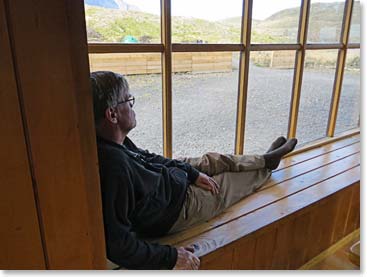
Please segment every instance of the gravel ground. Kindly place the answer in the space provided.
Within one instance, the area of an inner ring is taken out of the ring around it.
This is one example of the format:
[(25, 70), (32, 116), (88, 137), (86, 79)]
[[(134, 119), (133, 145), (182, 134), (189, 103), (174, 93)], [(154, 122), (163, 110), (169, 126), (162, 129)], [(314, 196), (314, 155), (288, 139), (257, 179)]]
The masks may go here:
[[(234, 149), (236, 112), (237, 104), (238, 71), (224, 73), (190, 74), (173, 74), (173, 157), (198, 156), (208, 151), (214, 151), (226, 153), (233, 153)], [(278, 136), (287, 134), (288, 117), (290, 102), (293, 70), (263, 68), (251, 65), (250, 70), (249, 90), (247, 111), (245, 145), (246, 153), (260, 153), (267, 149), (272, 140)], [(136, 95), (136, 102), (137, 126), (129, 135), (138, 146), (156, 153), (162, 153), (161, 74), (127, 76), (132, 94)], [(334, 71), (305, 71), (304, 75), (297, 133), (300, 145), (325, 136), (331, 97), (334, 75)], [(360, 75), (355, 73), (345, 73), (336, 131), (338, 133), (357, 126), (359, 110)]]

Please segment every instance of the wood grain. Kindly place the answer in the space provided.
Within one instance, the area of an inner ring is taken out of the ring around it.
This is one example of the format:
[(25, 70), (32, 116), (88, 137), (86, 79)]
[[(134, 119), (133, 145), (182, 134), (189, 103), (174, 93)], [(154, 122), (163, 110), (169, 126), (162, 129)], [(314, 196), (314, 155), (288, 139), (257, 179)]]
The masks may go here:
[(360, 141), (359, 135), (355, 136), (354, 136), (331, 143), (323, 145), (319, 147), (287, 157), (281, 160), (280, 164), (276, 170), (274, 170), (274, 172), (278, 171), (290, 166), (295, 165), (304, 161), (309, 160), (321, 155), (324, 155), (330, 152), (337, 150), (355, 143)]
[(203, 270), (209, 269), (212, 270), (221, 270), (232, 269), (233, 255), (233, 250), (234, 252), (233, 246), (229, 245), (228, 245), (202, 258), (201, 261), (200, 269)]
[(29, 139), (29, 146), (33, 161), (32, 168), (39, 198), (39, 206), (43, 221), (44, 239), (47, 250), (48, 269), (81, 269), (104, 268), (106, 263), (102, 220), (95, 144), (93, 130), (93, 116), (91, 112), (91, 100), (88, 75), (87, 46), (84, 23), (83, 1), (52, 1), (41, 0), (36, 3), (16, 0), (8, 1), (12, 35), (14, 42), (13, 48), (18, 74), (17, 79), (24, 104), (24, 113)]
[(234, 249), (233, 264), (232, 265), (233, 269), (247, 270), (255, 268), (254, 267), (254, 254), (256, 245), (256, 241), (254, 238), (250, 237), (246, 237), (234, 243)]
[(43, 249), (36, 206), (35, 195), (33, 188), (24, 132), (23, 127), (20, 100), (18, 97), (17, 86), (7, 22), (4, 1), (0, 0), (0, 119), (0, 128), (1, 132), (0, 141), (0, 161), (1, 167), (0, 182), (1, 186), (0, 191), (0, 243), (1, 247), (0, 256), (0, 269), (4, 270), (17, 269), (45, 269), (46, 265), (43, 253)]
[(307, 173), (318, 168), (324, 167), (330, 164), (332, 164), (336, 161), (344, 159), (349, 156), (359, 152), (360, 150), (360, 143), (357, 143), (350, 145), (334, 151), (328, 153), (324, 155), (321, 155), (311, 159), (302, 162), (283, 169), (277, 171), (273, 173), (270, 181), (264, 186), (260, 189), (262, 190), (266, 189), (274, 185)]
[(197, 236), (211, 229), (216, 228), (233, 220), (251, 213), (257, 210), (282, 199), (284, 199), (294, 194), (343, 172), (347, 168), (351, 168), (360, 164), (360, 157), (358, 153), (349, 157), (345, 158), (326, 166), (299, 176), (293, 179), (283, 182), (265, 190), (260, 191), (255, 194), (251, 195), (225, 210), (225, 212), (207, 222), (194, 226), (188, 230), (159, 239), (160, 242), (164, 243), (175, 244), (186, 239)]
[(298, 193), (267, 206), (254, 212), (223, 225), (217, 228), (208, 231), (200, 235), (181, 242), (177, 243), (178, 246), (195, 244), (199, 247), (196, 252), (200, 257), (210, 253), (216, 249), (232, 242), (252, 233), (289, 215), (305, 208), (314, 205), (319, 201), (339, 191), (346, 187), (354, 185), (359, 182), (359, 167), (350, 170), (346, 173), (338, 175), (323, 182), (316, 186), (311, 187)]
[(264, 270), (268, 270), (272, 268), (272, 262), (274, 253), (276, 237), (277, 235), (277, 230), (276, 228), (272, 228), (267, 232), (262, 234), (256, 238), (256, 243), (254, 257), (254, 267), (255, 269)]

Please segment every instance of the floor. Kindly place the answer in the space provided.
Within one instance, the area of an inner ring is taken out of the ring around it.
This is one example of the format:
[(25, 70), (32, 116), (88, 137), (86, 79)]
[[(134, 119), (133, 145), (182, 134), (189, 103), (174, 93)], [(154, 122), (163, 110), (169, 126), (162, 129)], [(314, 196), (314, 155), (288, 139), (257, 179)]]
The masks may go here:
[(360, 236), (358, 235), (339, 247), (335, 252), (330, 254), (325, 257), (324, 257), (317, 262), (313, 263), (308, 269), (313, 270), (360, 270), (360, 267), (352, 263), (349, 258), (348, 255), (349, 250), (352, 245), (356, 242), (360, 240)]

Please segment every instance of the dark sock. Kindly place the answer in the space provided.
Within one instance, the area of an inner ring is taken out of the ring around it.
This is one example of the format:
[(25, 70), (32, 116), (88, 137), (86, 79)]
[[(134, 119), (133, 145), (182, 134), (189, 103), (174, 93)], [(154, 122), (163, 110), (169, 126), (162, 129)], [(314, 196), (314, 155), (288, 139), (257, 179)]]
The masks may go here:
[(287, 140), (284, 136), (281, 136), (279, 137), (274, 141), (273, 142), (269, 148), (266, 152), (267, 153), (268, 153), (278, 148), (284, 144), (285, 144)]
[(287, 140), (287, 142), (278, 148), (263, 155), (265, 160), (265, 167), (272, 170), (276, 169), (279, 165), (281, 158), (285, 155), (293, 151), (297, 143), (297, 139), (294, 138), (292, 139)]

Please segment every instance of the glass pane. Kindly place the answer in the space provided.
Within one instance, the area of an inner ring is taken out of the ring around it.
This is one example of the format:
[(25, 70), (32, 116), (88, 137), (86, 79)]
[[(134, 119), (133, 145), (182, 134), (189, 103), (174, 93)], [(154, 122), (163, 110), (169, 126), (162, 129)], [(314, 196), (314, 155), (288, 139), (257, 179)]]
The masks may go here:
[(342, 25), (345, 0), (312, 0), (311, 3), (309, 23), (308, 34), (307, 38), (308, 42), (319, 43), (336, 43), (340, 41), (340, 37)]
[(295, 58), (295, 51), (266, 51), (262, 52), (252, 52), (250, 56), (250, 67), (248, 91), (247, 104), (247, 110), (245, 132), (245, 154), (257, 154), (264, 153), (270, 145), (272, 141), (280, 135), (287, 136), (287, 132), (292, 86)]
[(346, 62), (344, 73), (343, 83), (339, 105), (335, 132), (336, 134), (359, 126), (360, 107), (361, 103), (360, 98), (360, 49), (349, 49), (347, 53)]
[(242, 7), (242, 0), (228, 0), (224, 3), (220, 0), (172, 0), (172, 43), (191, 43), (195, 44), (200, 43), (240, 43)]
[(148, 1), (140, 0), (111, 0), (107, 1), (89, 0), (84, 0), (85, 8), (87, 30), (88, 42), (97, 42), (105, 43), (109, 42), (120, 43), (161, 43), (160, 22), (160, 0), (152, 0)]
[(327, 124), (329, 115), (332, 92), (334, 82), (337, 57), (337, 50), (309, 50), (311, 51), (306, 51), (304, 72), (299, 110), (297, 130), (297, 137), (301, 145), (326, 136)]
[(273, 43), (296, 43), (297, 41), (298, 28), (300, 11), (301, 0), (295, 0), (288, 1), (280, 0), (256, 0), (253, 1), (252, 26), (251, 43), (258, 43), (268, 44)]
[(360, 43), (360, 32), (361, 34), (360, 25), (361, 21), (360, 12), (360, 1), (355, 1), (353, 7), (352, 14), (352, 18), (350, 31), (349, 36), (349, 43)]
[(174, 66), (173, 83), (173, 157), (194, 156), (199, 156), (209, 151), (213, 152), (233, 153), (234, 149), (236, 110), (238, 81), (238, 53), (224, 52), (212, 52), (208, 53), (175, 53), (173, 57)]
[(161, 54), (159, 53), (126, 53), (124, 54), (89, 54), (90, 66), (91, 73), (93, 71), (106, 70), (111, 71), (125, 75), (129, 83), (131, 94), (135, 96), (136, 100), (134, 108), (136, 113), (137, 125), (128, 135), (135, 143), (139, 147), (159, 154), (163, 154), (162, 140), (162, 109)]

